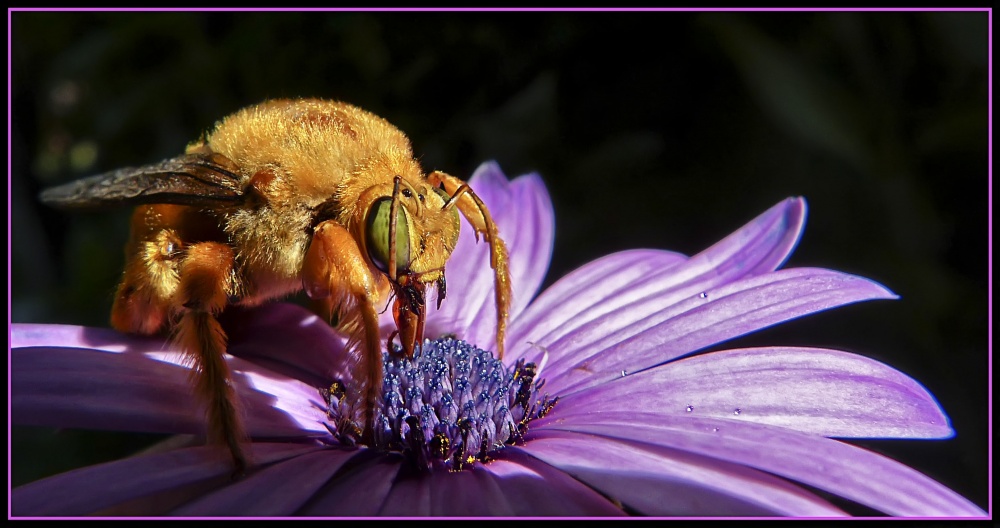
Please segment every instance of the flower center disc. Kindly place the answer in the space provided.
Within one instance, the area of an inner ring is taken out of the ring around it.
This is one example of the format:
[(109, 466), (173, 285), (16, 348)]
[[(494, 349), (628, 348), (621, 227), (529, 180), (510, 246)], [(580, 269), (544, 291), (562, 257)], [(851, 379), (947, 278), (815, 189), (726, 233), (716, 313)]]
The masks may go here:
[[(522, 439), (528, 428), (528, 423), (547, 414), (559, 398), (537, 397), (544, 380), (535, 384), (536, 366), (521, 359), (510, 369), (488, 352), (463, 341), (446, 337), (424, 342), (412, 359), (383, 353), (384, 375), (382, 399), (376, 415), (373, 449), (400, 452), (409, 457), (417, 467), (429, 469), (436, 466), (455, 471), (490, 460), (490, 454)], [(355, 444), (361, 438), (358, 429), (350, 418), (353, 414), (349, 405), (345, 405), (345, 393), (340, 384), (336, 382), (326, 394), (329, 416), (336, 426), (336, 434), (342, 443)]]

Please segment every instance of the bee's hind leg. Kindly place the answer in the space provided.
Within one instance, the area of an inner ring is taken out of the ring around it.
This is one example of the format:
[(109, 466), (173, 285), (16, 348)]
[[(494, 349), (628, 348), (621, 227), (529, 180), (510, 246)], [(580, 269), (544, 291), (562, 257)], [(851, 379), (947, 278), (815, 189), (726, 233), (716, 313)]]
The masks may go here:
[(204, 242), (187, 245), (184, 240), (211, 238), (213, 220), (188, 207), (166, 204), (152, 204), (137, 207), (132, 217), (130, 238), (126, 248), (125, 272), (118, 288), (111, 316), (112, 326), (118, 331), (148, 335), (168, 329), (174, 329), (174, 341), (186, 354), (193, 366), (192, 381), (200, 401), (206, 404), (210, 440), (227, 445), (238, 473), (247, 466), (247, 457), (240, 442), (246, 438), (224, 354), (226, 350), (226, 337), (215, 317), (225, 305), (233, 287), (234, 252), (228, 245), (216, 242)]
[(230, 246), (216, 242), (200, 242), (187, 247), (179, 268), (180, 280), (175, 298), (175, 309), (180, 315), (174, 338), (192, 361), (194, 369), (193, 380), (196, 392), (207, 405), (208, 429), (209, 442), (225, 444), (231, 453), (237, 474), (242, 473), (249, 461), (243, 445), (247, 438), (228, 366), (224, 355), (226, 351), (226, 335), (215, 317), (226, 305), (233, 286), (234, 252)]

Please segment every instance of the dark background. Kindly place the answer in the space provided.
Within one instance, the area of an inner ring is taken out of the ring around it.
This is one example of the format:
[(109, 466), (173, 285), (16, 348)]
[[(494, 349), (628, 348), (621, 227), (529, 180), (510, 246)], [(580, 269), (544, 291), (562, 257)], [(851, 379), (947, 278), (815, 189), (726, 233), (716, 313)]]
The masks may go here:
[[(217, 119), (264, 98), (310, 96), (347, 100), (385, 117), (409, 134), (424, 166), (467, 178), (482, 160), (496, 159), (509, 177), (537, 170), (549, 187), (556, 208), (557, 238), (547, 284), (584, 263), (615, 250), (650, 246), (695, 254), (786, 196), (804, 195), (810, 206), (806, 233), (788, 266), (824, 266), (873, 278), (901, 295), (901, 300), (865, 303), (811, 316), (725, 345), (814, 345), (848, 350), (879, 359), (914, 377), (936, 395), (958, 432), (950, 441), (857, 441), (927, 473), (986, 508), (988, 489), (988, 154), (987, 13), (275, 13), (13, 13), (11, 17), (11, 320), (106, 326), (112, 295), (121, 270), (128, 212), (69, 216), (46, 209), (35, 200), (40, 188), (88, 175), (174, 156)], [(17, 428), (13, 438), (14, 485), (80, 464), (121, 456), (155, 437)]]

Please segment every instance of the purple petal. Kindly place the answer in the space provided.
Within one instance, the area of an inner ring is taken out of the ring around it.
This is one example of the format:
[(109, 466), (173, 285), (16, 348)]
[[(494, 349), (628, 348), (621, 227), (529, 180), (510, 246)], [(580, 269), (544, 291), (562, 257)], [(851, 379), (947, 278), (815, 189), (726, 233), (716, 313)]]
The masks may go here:
[[(232, 307), (220, 317), (230, 345), (228, 352), (266, 366), (271, 370), (306, 382), (315, 386), (328, 386), (332, 380), (337, 379), (347, 382), (351, 379), (350, 363), (345, 345), (347, 339), (310, 311), (294, 304), (275, 302), (251, 309)], [(62, 325), (32, 324), (12, 324), (11, 329), (11, 348), (38, 346), (73, 348), (85, 348), (110, 352), (128, 352), (145, 354), (154, 358), (182, 364), (180, 359), (171, 359), (179, 354), (177, 347), (161, 336), (144, 336), (120, 333), (112, 329)]]
[(772, 347), (721, 351), (676, 361), (559, 398), (559, 416), (602, 411), (655, 410), (659, 415), (706, 416), (730, 420), (759, 422), (826, 436), (849, 437), (946, 438), (953, 435), (948, 419), (930, 393), (916, 381), (880, 362), (850, 353), (824, 349)]
[(395, 517), (412, 516), (431, 516), (431, 488), (432, 476), (421, 478), (413, 476), (398, 477), (392, 487), (379, 513), (380, 516), (391, 516)]
[(477, 467), (472, 470), (449, 473), (437, 471), (425, 477), (430, 479), (430, 493), (431, 515), (438, 516), (464, 516), (475, 517), (498, 516), (511, 516), (515, 514), (514, 507), (507, 500), (495, 479), (481, 468)]
[(682, 291), (680, 296), (671, 293), (666, 299), (647, 298), (606, 314), (592, 324), (583, 326), (554, 341), (535, 341), (557, 356), (549, 364), (544, 375), (549, 381), (549, 390), (558, 393), (581, 389), (621, 376), (622, 372), (633, 373), (727, 340), (785, 321), (827, 309), (865, 300), (895, 298), (894, 294), (875, 282), (859, 277), (828, 270), (812, 268), (793, 268), (741, 279), (707, 291), (704, 297), (696, 291)]
[(290, 516), (312, 498), (319, 488), (329, 481), (338, 470), (360, 452), (359, 450), (325, 449), (305, 454), (264, 468), (215, 491), (201, 496), (173, 511), (170, 515), (189, 516)]
[(148, 358), (176, 364), (184, 364), (183, 355), (161, 336), (144, 336), (120, 333), (112, 329), (67, 325), (45, 324), (16, 324), (11, 324), (11, 348), (42, 347), (88, 349), (96, 351), (142, 355)]
[(591, 262), (559, 280), (542, 294), (523, 314), (513, 321), (508, 338), (508, 345), (511, 349), (510, 361), (515, 361), (522, 357), (539, 364), (544, 351), (536, 342), (548, 339), (556, 339), (561, 335), (607, 313), (612, 307), (608, 302), (617, 303), (645, 295), (646, 291), (635, 287), (636, 283), (652, 277), (668, 277), (671, 269), (688, 258), (677, 253), (655, 250), (631, 250), (610, 255)]
[[(682, 417), (650, 413), (594, 412), (565, 416), (554, 412), (536, 427), (535, 431), (571, 432), (653, 444), (716, 458), (723, 461), (746, 465), (825, 490), (892, 515), (905, 516), (985, 516), (984, 512), (966, 499), (913, 469), (876, 453), (838, 441), (774, 426), (695, 416)], [(534, 452), (534, 441), (529, 441), (530, 452)]]
[(623, 511), (591, 488), (574, 479), (566, 473), (522, 452), (512, 450), (503, 454), (503, 459), (496, 460), (484, 465), (483, 469), (493, 475), (505, 497), (517, 516), (618, 516), (626, 515)]
[[(543, 181), (537, 173), (530, 173), (511, 180), (504, 191), (482, 197), (492, 211), (497, 210), (494, 219), (508, 248), (513, 294), (510, 313), (512, 317), (523, 311), (540, 288), (551, 260), (554, 240), (554, 212), (550, 197)], [(497, 177), (503, 175), (495, 161), (487, 164), (477, 172), (491, 172)], [(501, 191), (502, 187), (490, 185), (489, 190)]]
[(439, 471), (417, 475), (409, 474), (398, 479), (380, 515), (399, 516), (622, 516), (623, 512), (600, 494), (561, 471), (522, 453), (504, 451), (503, 458), (464, 471), (451, 473)]
[(553, 427), (534, 428), (531, 439), (522, 447), (508, 448), (522, 451), (562, 470), (609, 496), (619, 500), (627, 507), (648, 515), (695, 516), (736, 516), (781, 515), (804, 516), (843, 516), (843, 512), (803, 489), (768, 474), (746, 467), (668, 447), (602, 438), (585, 432), (556, 431)]
[(233, 381), (245, 413), (248, 433), (253, 437), (266, 438), (325, 437), (330, 435), (324, 424), (328, 422), (326, 403), (317, 388), (272, 372), (258, 365), (236, 358), (228, 359), (229, 365), (233, 372)]
[[(137, 456), (75, 470), (37, 481), (14, 489), (10, 499), (12, 516), (78, 516), (99, 514), (110, 508), (142, 499), (143, 505), (131, 504), (128, 509), (143, 508), (137, 511), (115, 511), (116, 514), (157, 515), (208, 490), (223, 486), (231, 481), (232, 465), (228, 456), (220, 455), (219, 449), (214, 447), (195, 447), (154, 454)], [(253, 460), (262, 466), (321, 449), (317, 446), (296, 444), (256, 444), (252, 445)]]
[(167, 347), (162, 337), (123, 334), (111, 329), (68, 325), (46, 324), (31, 324), (13, 323), (10, 329), (10, 349), (38, 346), (77, 348), (87, 348), (112, 352), (163, 352)]
[[(747, 276), (765, 273), (776, 270), (787, 260), (801, 237), (806, 217), (807, 209), (805, 200), (801, 196), (783, 200), (716, 244), (691, 259), (693, 267), (688, 271), (693, 275), (700, 275), (714, 271), (724, 275), (731, 274), (730, 267), (744, 270), (732, 276)], [(704, 267), (700, 271), (697, 266)]]
[[(501, 236), (508, 247), (513, 299), (510, 314), (512, 318), (524, 310), (540, 286), (551, 259), (554, 231), (554, 219), (551, 201), (541, 178), (536, 174), (525, 175), (508, 182), (496, 163), (491, 162), (480, 165), (469, 184), (489, 208)], [(477, 243), (471, 226), (464, 221), (458, 243), (446, 268), (448, 291), (440, 310), (431, 309), (427, 322), (429, 337), (445, 333), (456, 333), (467, 340), (488, 348), (495, 340), (496, 323), (494, 293), (494, 275), (489, 263), (489, 247), (482, 239)], [(428, 305), (436, 304), (428, 298)]]
[[(577, 330), (601, 321), (607, 333), (618, 329), (609, 317), (623, 311), (627, 314), (652, 313), (691, 297), (744, 277), (750, 277), (773, 271), (786, 259), (800, 237), (805, 217), (805, 202), (800, 198), (789, 198), (773, 207), (710, 248), (686, 261), (683, 256), (673, 253), (653, 251), (630, 251), (613, 254), (586, 265), (566, 276), (546, 291), (513, 326), (510, 340), (513, 359), (524, 356), (536, 363), (541, 352), (525, 342), (553, 344)], [(625, 317), (617, 325), (630, 324), (634, 318)]]
[(395, 478), (401, 467), (402, 458), (386, 456), (367, 452), (372, 458), (366, 462), (355, 466), (345, 474), (339, 476), (318, 492), (314, 498), (296, 513), (299, 515), (310, 516), (375, 516), (383, 506)]
[(265, 366), (272, 370), (300, 380), (317, 387), (327, 387), (334, 379), (349, 383), (352, 378), (350, 366), (354, 364), (346, 348), (347, 337), (330, 327), (328, 322), (302, 307), (288, 303), (269, 303), (260, 307), (247, 310), (232, 310), (225, 312), (220, 320), (228, 336), (230, 345), (229, 353)]
[[(112, 353), (93, 350), (43, 347), (17, 348), (11, 351), (11, 421), (15, 424), (171, 433), (196, 433), (203, 430), (204, 417), (190, 387), (188, 368), (155, 359), (139, 353)], [(265, 437), (295, 437), (329, 435), (322, 424), (326, 419), (319, 393), (312, 387), (267, 371), (261, 367), (230, 357), (229, 362), (247, 419), (248, 430), (251, 435)], [(184, 357), (177, 353), (164, 357), (178, 363), (184, 362)]]
[(187, 379), (190, 371), (179, 366), (152, 359), (140, 354), (122, 354), (76, 349), (39, 347), (35, 348), (19, 348), (11, 350), (11, 420), (14, 424), (174, 433), (194, 433), (200, 430), (201, 419)]

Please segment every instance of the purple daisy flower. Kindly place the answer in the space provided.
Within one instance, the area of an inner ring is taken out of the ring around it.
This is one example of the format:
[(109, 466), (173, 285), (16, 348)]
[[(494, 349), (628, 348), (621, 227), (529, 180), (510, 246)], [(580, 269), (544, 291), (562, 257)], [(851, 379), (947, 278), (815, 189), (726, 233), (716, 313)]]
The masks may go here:
[[(887, 288), (864, 278), (819, 268), (778, 269), (797, 243), (805, 220), (805, 202), (799, 197), (783, 201), (693, 258), (657, 249), (614, 253), (575, 270), (534, 299), (551, 257), (554, 224), (551, 203), (537, 174), (506, 181), (498, 166), (488, 162), (476, 172), (471, 183), (490, 208), (510, 249), (514, 299), (504, 362), (492, 357), (495, 319), (487, 251), (465, 228), (447, 270), (450, 298), (427, 318), (427, 340), (414, 360), (386, 359), (385, 389), (375, 446), (360, 446), (348, 428), (337, 426), (351, 411), (342, 405), (353, 384), (344, 336), (301, 307), (280, 302), (252, 310), (229, 310), (222, 320), (230, 338), (230, 364), (245, 410), (255, 464), (242, 479), (232, 480), (230, 461), (214, 446), (176, 446), (56, 475), (13, 489), (10, 508), (14, 516), (141, 515), (226, 516), (597, 516), (635, 514), (662, 516), (840, 516), (846, 513), (823, 496), (834, 495), (893, 516), (986, 516), (976, 505), (912, 468), (835, 438), (948, 438), (954, 434), (942, 409), (918, 382), (882, 363), (843, 351), (792, 347), (747, 348), (694, 354), (721, 342), (800, 316), (859, 301), (896, 298)], [(162, 339), (122, 335), (110, 330), (70, 326), (14, 324), (11, 331), (11, 415), (13, 424), (169, 433), (199, 433), (203, 418), (190, 391), (183, 356)]]

